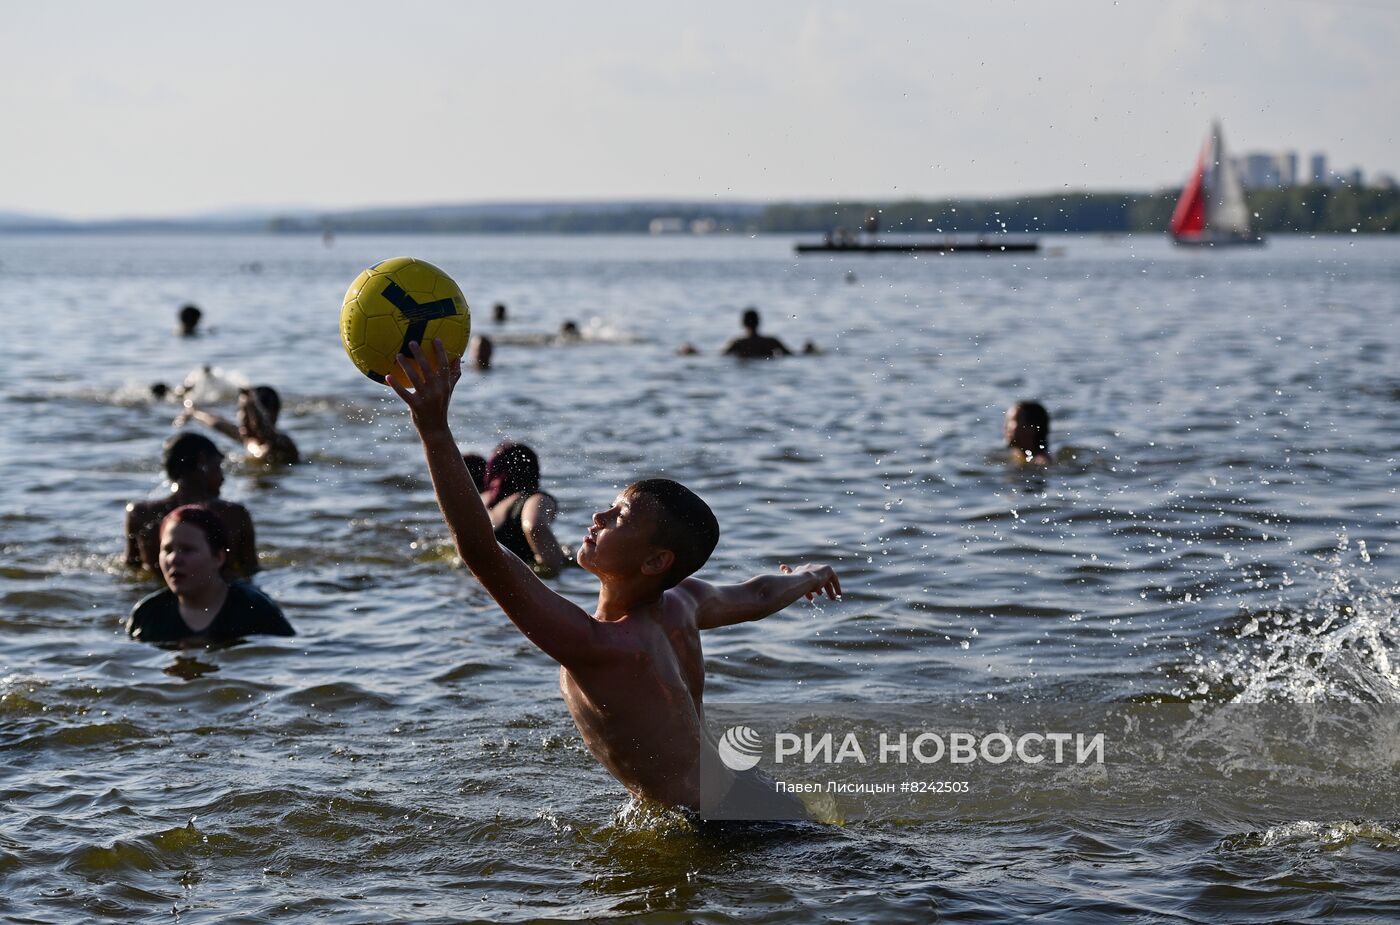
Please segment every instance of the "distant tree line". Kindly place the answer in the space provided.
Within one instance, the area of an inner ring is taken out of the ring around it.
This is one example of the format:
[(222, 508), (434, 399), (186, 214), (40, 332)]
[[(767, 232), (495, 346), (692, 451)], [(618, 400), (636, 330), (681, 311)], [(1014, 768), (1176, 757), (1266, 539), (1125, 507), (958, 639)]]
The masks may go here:
[[(541, 215), (487, 214), (471, 215), (438, 215), (410, 210), (336, 214), (315, 218), (280, 218), (270, 222), (270, 230), (277, 232), (399, 232), (432, 233), (436, 232), (504, 234), (519, 233), (554, 234), (600, 233), (605, 234), (648, 233), (652, 220), (663, 216), (655, 208), (614, 210), (594, 209), (582, 205)], [(664, 217), (680, 219), (686, 227), (695, 220), (716, 220), (716, 232), (737, 232), (749, 230), (754, 223), (754, 214), (729, 214), (721, 211), (687, 208), (664, 211)]]
[[(693, 220), (714, 220), (717, 232), (820, 234), (840, 226), (857, 233), (870, 209), (878, 209), (881, 233), (950, 234), (1164, 232), (1179, 194), (1176, 189), (1150, 193), (1088, 192), (973, 200), (857, 201), (771, 204), (758, 211), (730, 211), (693, 206), (669, 211), (652, 207), (603, 209), (581, 205), (540, 215), (482, 214), (443, 214), (429, 210), (391, 210), (276, 219), (268, 227), (276, 232), (555, 233), (647, 233), (654, 218), (678, 218), (687, 228)], [(1248, 191), (1247, 200), (1257, 230), (1266, 233), (1400, 232), (1400, 190), (1318, 186)]]

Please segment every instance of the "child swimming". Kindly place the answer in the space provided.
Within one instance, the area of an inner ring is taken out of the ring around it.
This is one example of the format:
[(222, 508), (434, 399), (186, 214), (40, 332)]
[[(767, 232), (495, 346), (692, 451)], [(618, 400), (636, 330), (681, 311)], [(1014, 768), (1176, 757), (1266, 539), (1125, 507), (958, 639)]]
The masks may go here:
[(706, 503), (684, 486), (666, 479), (649, 479), (629, 485), (606, 509), (596, 514), (577, 551), (577, 562), (602, 583), (593, 615), (548, 588), (522, 560), (496, 543), (490, 518), (471, 480), (448, 425), (447, 410), (462, 369), (458, 360), (449, 362), (441, 341), (433, 342), (433, 360), (415, 342), (387, 382), (408, 407), (422, 443), (437, 499), (461, 557), (521, 632), (560, 665), (560, 692), (590, 752), (633, 796), (671, 807), (700, 808), (701, 764), (729, 777), (718, 790), (747, 796), (753, 783), (730, 773), (714, 756), (714, 746), (703, 722), (704, 669), (699, 631), (765, 618), (799, 600), (823, 594), (834, 601), (841, 593), (839, 578), (829, 566), (809, 565), (757, 577), (738, 585), (715, 586), (690, 576), (705, 563), (718, 541), (719, 525)]

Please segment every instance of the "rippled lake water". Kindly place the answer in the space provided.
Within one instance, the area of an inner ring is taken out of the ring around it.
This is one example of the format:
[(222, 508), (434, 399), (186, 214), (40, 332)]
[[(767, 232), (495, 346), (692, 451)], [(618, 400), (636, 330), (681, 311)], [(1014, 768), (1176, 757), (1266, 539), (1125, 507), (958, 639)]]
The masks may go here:
[[(1160, 239), (1051, 239), (1040, 256), (796, 259), (788, 239), (457, 237), (192, 237), (0, 236), (0, 315), (4, 321), (0, 625), (0, 917), (13, 921), (441, 921), (611, 918), (644, 913), (658, 921), (973, 921), (1370, 922), (1400, 919), (1400, 821), (1318, 818), (1258, 829), (1193, 819), (755, 826), (704, 832), (677, 815), (630, 809), (622, 789), (586, 754), (556, 691), (556, 671), (507, 622), (448, 546), (417, 443), (399, 402), (352, 369), (337, 340), (340, 296), (362, 266), (404, 253), (436, 262), (462, 283), (480, 331), (500, 337), (494, 372), (463, 376), (452, 423), (463, 448), (484, 451), (507, 436), (537, 447), (565, 541), (577, 541), (594, 510), (634, 477), (662, 473), (689, 483), (715, 507), (725, 534), (703, 577), (728, 582), (796, 560), (833, 563), (847, 596), (706, 636), (708, 700), (752, 703), (1173, 700), (1400, 701), (1397, 462), (1400, 451), (1400, 240), (1276, 238), (1264, 249), (1225, 253), (1174, 251)], [(124, 503), (163, 493), (158, 459), (177, 407), (148, 399), (149, 382), (177, 382), (204, 363), (283, 392), (283, 421), (308, 463), (272, 473), (230, 456), (224, 493), (253, 511), (263, 566), (258, 583), (281, 603), (300, 636), (176, 653), (126, 640), (120, 621), (149, 586), (120, 566)], [(999, 443), (1005, 406), (1032, 396), (1050, 406), (1060, 463), (1040, 476), (1009, 469)], [(745, 365), (715, 355), (750, 303), (791, 346), (815, 339), (824, 355)], [(190, 300), (205, 309), (206, 336), (173, 337), (175, 309)], [(520, 343), (577, 319), (586, 342), (562, 348)], [(575, 569), (556, 581), (560, 592), (589, 607), (594, 581)], [(488, 320), (494, 301), (510, 305), (507, 325)]]

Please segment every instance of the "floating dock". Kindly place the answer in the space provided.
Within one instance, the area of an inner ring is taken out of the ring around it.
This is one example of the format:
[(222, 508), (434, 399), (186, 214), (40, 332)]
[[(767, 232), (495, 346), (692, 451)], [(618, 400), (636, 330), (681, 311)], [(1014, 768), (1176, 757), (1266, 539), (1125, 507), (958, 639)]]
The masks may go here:
[(1033, 239), (978, 238), (965, 240), (949, 239), (937, 241), (909, 242), (851, 242), (796, 243), (795, 248), (797, 254), (822, 253), (842, 253), (865, 254), (956, 253), (974, 254), (1017, 253), (1037, 252), (1040, 248), (1040, 241)]

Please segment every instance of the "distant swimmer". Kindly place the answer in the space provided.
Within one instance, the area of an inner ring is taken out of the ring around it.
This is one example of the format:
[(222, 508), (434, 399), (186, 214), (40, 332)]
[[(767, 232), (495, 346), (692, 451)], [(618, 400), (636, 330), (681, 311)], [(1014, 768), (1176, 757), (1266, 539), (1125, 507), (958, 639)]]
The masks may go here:
[(540, 490), (540, 467), (537, 454), (524, 443), (505, 442), (498, 446), (487, 461), (480, 491), (481, 499), (489, 514), (496, 541), (547, 578), (557, 575), (566, 558), (552, 530), (552, 524), (557, 514), (557, 503), (553, 496)]
[(806, 340), (801, 351), (803, 355), (821, 355), (823, 352), (821, 348), (812, 340)]
[(492, 319), (495, 324), (503, 324), (507, 322), (508, 318), (507, 306), (502, 302), (498, 302), (493, 305), (492, 312)]
[(793, 352), (779, 339), (759, 334), (760, 318), (758, 311), (751, 307), (744, 311), (741, 320), (747, 335), (732, 340), (726, 344), (722, 351), (724, 355), (748, 359), (767, 359), (778, 355), (791, 356)]
[(693, 343), (687, 342), (683, 342), (675, 351), (676, 355), (681, 356), (695, 356), (700, 354), (699, 349)]
[(1050, 419), (1047, 409), (1038, 401), (1020, 401), (1009, 408), (1006, 414), (1004, 432), (1006, 444), (1010, 449), (1013, 461), (1023, 464), (1048, 465), (1052, 462), (1049, 449)]
[(221, 573), (230, 549), (221, 518), (204, 505), (184, 505), (173, 510), (160, 522), (159, 565), (168, 587), (143, 599), (134, 607), (126, 625), (128, 635), (145, 642), (221, 643), (256, 634), (291, 636), (296, 634), (277, 605), (259, 590), (244, 581), (227, 582)]
[(280, 397), (274, 388), (265, 386), (240, 389), (237, 408), (237, 423), (232, 422), (223, 417), (195, 407), (190, 403), (186, 410), (174, 421), (174, 426), (181, 426), (191, 419), (242, 443), (249, 458), (275, 465), (288, 465), (300, 462), (298, 449), (290, 437), (276, 428), (281, 406)]
[(566, 320), (562, 324), (556, 339), (562, 343), (576, 343), (582, 340), (582, 334), (578, 325), (574, 320)]
[(203, 504), (220, 519), (227, 542), (228, 555), (224, 568), (226, 578), (250, 577), (259, 570), (252, 518), (243, 505), (221, 499), (219, 495), (224, 479), (222, 469), (223, 457), (213, 442), (200, 434), (184, 432), (165, 442), (164, 467), (171, 484), (170, 494), (162, 499), (133, 502), (127, 506), (125, 526), (126, 542), (125, 564), (133, 568), (144, 568), (159, 574), (159, 525), (172, 510), (191, 504)]
[(202, 312), (195, 304), (186, 304), (178, 312), (178, 332), (181, 336), (190, 337), (198, 335), (198, 326), (202, 316)]
[(484, 335), (476, 335), (471, 338), (469, 349), (469, 361), (476, 369), (484, 371), (491, 369), (494, 351), (494, 344), (491, 338)]
[(703, 790), (708, 808), (763, 799), (767, 818), (808, 818), (804, 805), (755, 776), (730, 772), (721, 761), (703, 718), (705, 667), (699, 631), (762, 619), (803, 598), (840, 596), (838, 575), (828, 566), (808, 565), (759, 576), (739, 585), (715, 586), (691, 577), (707, 561), (719, 538), (719, 523), (706, 503), (684, 486), (667, 479), (648, 479), (631, 484), (595, 516), (578, 552), (578, 563), (602, 582), (592, 615), (542, 583), (532, 571), (493, 540), (493, 519), (473, 488), (448, 424), (448, 407), (461, 370), (437, 340), (431, 358), (415, 343), (388, 382), (408, 407), (422, 443), (437, 498), (461, 557), (523, 635), (560, 665), (560, 690), (588, 750), (634, 797), (671, 807), (700, 808)]

